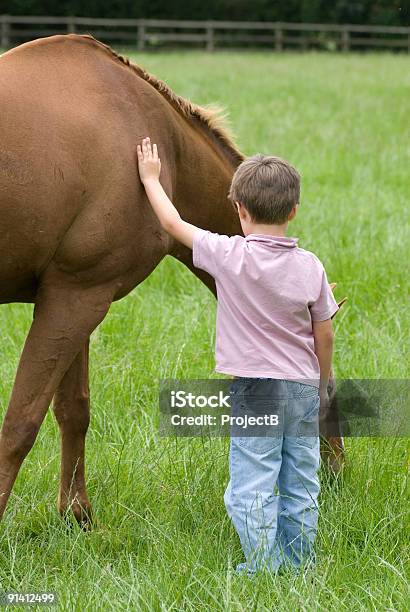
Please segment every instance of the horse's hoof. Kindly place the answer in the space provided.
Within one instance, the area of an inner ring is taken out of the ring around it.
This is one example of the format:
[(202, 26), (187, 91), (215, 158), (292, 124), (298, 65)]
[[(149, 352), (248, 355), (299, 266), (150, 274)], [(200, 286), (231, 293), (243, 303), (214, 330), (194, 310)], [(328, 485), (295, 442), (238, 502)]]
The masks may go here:
[(73, 515), (80, 528), (84, 531), (90, 531), (93, 526), (93, 514), (91, 504), (88, 502), (81, 503), (76, 499), (71, 501), (71, 503), (63, 504), (58, 504), (58, 510), (60, 515), (68, 526), (72, 528), (72, 521)]

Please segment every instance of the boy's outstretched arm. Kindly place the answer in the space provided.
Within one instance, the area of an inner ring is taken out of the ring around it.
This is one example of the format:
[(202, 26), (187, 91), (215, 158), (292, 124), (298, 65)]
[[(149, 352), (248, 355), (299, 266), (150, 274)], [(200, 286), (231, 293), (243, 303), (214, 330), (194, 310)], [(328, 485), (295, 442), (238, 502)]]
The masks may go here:
[(137, 148), (138, 166), (140, 177), (145, 189), (148, 198), (163, 228), (177, 240), (186, 246), (192, 249), (194, 232), (199, 228), (182, 220), (178, 212), (166, 194), (159, 180), (161, 165), (156, 144), (151, 145), (150, 137), (146, 137)]

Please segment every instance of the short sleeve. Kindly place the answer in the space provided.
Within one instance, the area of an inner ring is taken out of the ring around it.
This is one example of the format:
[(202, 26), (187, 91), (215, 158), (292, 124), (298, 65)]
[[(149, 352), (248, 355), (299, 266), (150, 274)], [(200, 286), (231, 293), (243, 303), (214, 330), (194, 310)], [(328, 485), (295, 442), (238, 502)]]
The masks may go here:
[(230, 251), (233, 238), (208, 231), (203, 229), (199, 229), (194, 233), (192, 250), (193, 254), (193, 262), (194, 266), (207, 272), (215, 278), (221, 270), (223, 264), (227, 255)]
[(310, 307), (311, 317), (313, 321), (324, 321), (331, 318), (338, 310), (339, 308), (329, 285), (325, 270), (321, 264), (321, 286), (319, 295), (317, 299)]

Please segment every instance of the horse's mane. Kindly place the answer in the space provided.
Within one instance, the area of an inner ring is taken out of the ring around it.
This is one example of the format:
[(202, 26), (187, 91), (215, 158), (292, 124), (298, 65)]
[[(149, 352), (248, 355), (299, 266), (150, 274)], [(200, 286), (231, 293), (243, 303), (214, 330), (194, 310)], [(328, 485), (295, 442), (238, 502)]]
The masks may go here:
[(195, 104), (176, 94), (168, 85), (125, 57), (116, 52), (109, 46), (96, 39), (90, 35), (75, 35), (79, 37), (95, 44), (109, 53), (113, 59), (120, 62), (129, 68), (141, 78), (152, 86), (182, 115), (188, 118), (194, 118), (198, 120), (200, 124), (212, 136), (223, 145), (223, 146), (238, 164), (245, 158), (236, 145), (232, 134), (226, 124), (226, 115), (223, 109), (216, 106), (211, 106), (203, 107)]

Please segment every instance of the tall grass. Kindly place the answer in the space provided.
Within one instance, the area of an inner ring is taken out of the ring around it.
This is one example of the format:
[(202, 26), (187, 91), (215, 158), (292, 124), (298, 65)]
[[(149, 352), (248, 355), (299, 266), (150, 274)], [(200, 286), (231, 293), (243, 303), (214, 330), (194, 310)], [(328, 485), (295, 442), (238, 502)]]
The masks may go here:
[[(215, 302), (208, 290), (177, 262), (167, 258), (139, 288), (112, 308), (106, 320), (93, 335), (91, 350), (92, 421), (87, 444), (88, 486), (97, 521), (92, 534), (66, 528), (55, 511), (59, 473), (59, 439), (56, 424), (50, 411), (16, 482), (0, 532), (0, 578), (2, 590), (56, 590), (62, 610), (108, 610), (407, 610), (409, 602), (405, 567), (408, 560), (408, 469), (407, 442), (400, 439), (348, 439), (345, 476), (334, 481), (323, 471), (317, 569), (302, 575), (263, 576), (250, 580), (236, 577), (231, 570), (241, 559), (241, 550), (222, 503), (227, 479), (227, 439), (159, 439), (157, 380), (168, 376), (202, 378), (213, 375)], [(228, 109), (240, 146), (245, 153), (269, 152), (291, 160), (303, 176), (303, 204), (290, 232), (299, 236), (301, 246), (315, 251), (325, 264), (330, 280), (338, 282), (337, 296), (350, 298), (336, 320), (335, 369), (339, 377), (408, 378), (408, 203), (410, 198), (408, 101), (410, 74), (408, 57), (390, 55), (203, 54), (137, 55), (134, 59), (165, 80), (179, 93), (203, 104), (217, 101)], [(31, 306), (13, 305), (0, 308), (0, 396), (3, 411), (6, 407), (21, 347), (30, 324)]]

